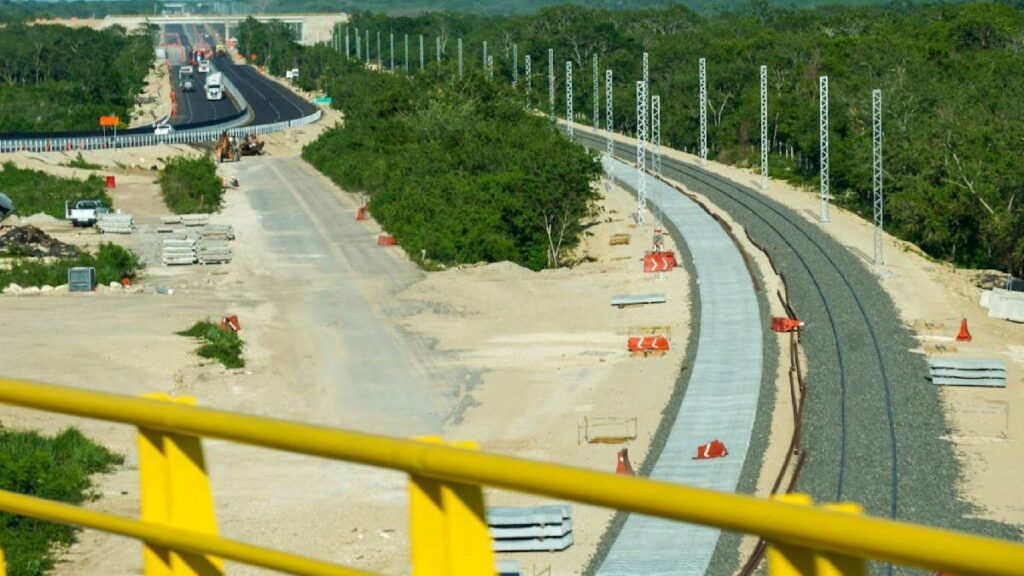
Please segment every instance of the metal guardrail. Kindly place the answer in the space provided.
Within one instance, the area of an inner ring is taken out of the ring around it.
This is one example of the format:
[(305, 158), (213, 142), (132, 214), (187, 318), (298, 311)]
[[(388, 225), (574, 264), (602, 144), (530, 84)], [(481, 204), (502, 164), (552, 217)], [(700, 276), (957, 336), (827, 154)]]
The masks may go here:
[(148, 399), (0, 379), (0, 403), (133, 425), (139, 428), (139, 470), (142, 487), (142, 522), (133, 521), (0, 491), (0, 510), (132, 536), (146, 543), (146, 574), (165, 574), (155, 564), (175, 554), (213, 567), (195, 574), (221, 574), (220, 557), (302, 574), (352, 574), (357, 572), (297, 557), (218, 538), (200, 438), (212, 438), (401, 471), (410, 475), (410, 526), (413, 574), (483, 574), (495, 571), (480, 487), (489, 486), (764, 536), (770, 542), (769, 567), (772, 575), (823, 574), (822, 565), (836, 567), (828, 574), (864, 574), (864, 559), (874, 559), (936, 570), (993, 575), (1020, 575), (1024, 560), (1023, 544), (860, 515), (850, 509), (856, 505), (812, 506), (807, 498), (787, 494), (788, 501), (778, 502), (597, 471), (479, 452), (466, 442), (445, 447), (439, 439), (407, 440), (194, 407), (188, 399)]
[[(103, 137), (61, 138), (43, 138), (8, 140), (0, 140), (0, 153), (12, 153), (21, 151), (40, 152), (110, 149), (149, 146), (165, 144), (191, 144), (216, 141), (225, 130), (224, 128), (205, 128), (204, 129), (177, 131), (166, 135), (144, 134), (134, 134)], [(318, 109), (315, 113), (299, 119), (267, 124), (226, 128), (230, 136), (241, 137), (253, 133), (261, 135), (278, 132), (291, 128), (307, 125), (317, 121), (322, 117), (322, 110)]]

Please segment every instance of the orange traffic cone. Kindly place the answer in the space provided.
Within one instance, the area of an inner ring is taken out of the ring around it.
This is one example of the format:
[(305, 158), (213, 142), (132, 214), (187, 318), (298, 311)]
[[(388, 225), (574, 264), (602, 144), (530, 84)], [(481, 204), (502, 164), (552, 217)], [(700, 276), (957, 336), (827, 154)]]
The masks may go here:
[(617, 474), (621, 474), (635, 476), (635, 472), (632, 467), (628, 457), (628, 449), (623, 449), (619, 450), (616, 471)]
[(959, 333), (956, 339), (958, 341), (965, 342), (969, 342), (973, 339), (969, 331), (966, 318), (962, 318)]

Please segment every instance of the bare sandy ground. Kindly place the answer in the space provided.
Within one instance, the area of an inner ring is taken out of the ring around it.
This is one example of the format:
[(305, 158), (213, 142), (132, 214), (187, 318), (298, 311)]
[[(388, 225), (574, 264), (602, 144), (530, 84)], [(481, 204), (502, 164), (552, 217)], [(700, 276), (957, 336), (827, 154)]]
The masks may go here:
[[(390, 350), (355, 358), (345, 334), (375, 328), (371, 335), (396, 342), (432, 398), (440, 431), (446, 438), (478, 440), (484, 450), (614, 471), (616, 450), (627, 446), (635, 463), (642, 459), (677, 376), (688, 336), (689, 312), (686, 272), (680, 269), (661, 277), (641, 273), (641, 256), (650, 243), (650, 230), (637, 229), (629, 217), (633, 199), (616, 187), (603, 200), (604, 211), (577, 256), (591, 259), (573, 268), (534, 273), (510, 264), (466, 267), (425, 275), (400, 252), (373, 247), (378, 226), (352, 219), (359, 197), (339, 190), (294, 157), (300, 147), (339, 117), (331, 112), (321, 124), (268, 137), (268, 157), (221, 165), (223, 176), (239, 175), (242, 186), (228, 192), (225, 209), (212, 220), (236, 227), (235, 259), (229, 266), (169, 268), (154, 264), (132, 292), (103, 289), (92, 295), (2, 296), (0, 302), (5, 330), (18, 336), (5, 340), (4, 376), (134, 395), (154, 391), (195, 396), (202, 406), (408, 436), (425, 430), (394, 418), (401, 401), (347, 388), (360, 370), (388, 364)], [(205, 442), (221, 534), (381, 572), (404, 573), (407, 569), (408, 532), (405, 478), (401, 474), (215, 442)], [(156, 234), (148, 231), (166, 211), (149, 167), (169, 155), (197, 152), (170, 148), (85, 152), (85, 157), (117, 175), (118, 187), (109, 191), (117, 207), (133, 214), (142, 231), (131, 236), (105, 237), (46, 217), (29, 219), (62, 240), (85, 246), (113, 240), (155, 257)], [(5, 425), (55, 431), (70, 424), (126, 456), (126, 465), (99, 480), (97, 509), (130, 517), (138, 516), (137, 461), (134, 430), (126, 426), (0, 407), (0, 419)], [(247, 346), (245, 370), (227, 370), (194, 357), (194, 343), (174, 334), (198, 320), (230, 314), (239, 314)], [(140, 545), (86, 530), (56, 572), (63, 575), (139, 573)], [(552, 566), (554, 574), (575, 574), (592, 552), (610, 512), (574, 506), (576, 544), (565, 553), (515, 556), (527, 568)], [(577, 441), (582, 417), (636, 418), (637, 438), (621, 446)], [(631, 358), (625, 349), (628, 335), (651, 326), (669, 327), (673, 350), (662, 358)], [(64, 175), (87, 174), (61, 165), (71, 157), (23, 154), (12, 157), (17, 164)], [(608, 305), (611, 295), (665, 292), (668, 304), (619, 310)], [(542, 499), (502, 493), (487, 494), (494, 505), (535, 505)], [(610, 234), (630, 234), (629, 246), (608, 246)], [(173, 296), (153, 293), (156, 286), (174, 287)], [(232, 573), (258, 573), (250, 568), (232, 566)], [(361, 325), (345, 324), (356, 313)]]
[(162, 60), (157, 60), (145, 80), (145, 86), (141, 94), (136, 97), (137, 106), (132, 110), (129, 127), (148, 126), (159, 120), (167, 118), (171, 115), (170, 97), (171, 89), (166, 62)]
[[(964, 477), (960, 490), (966, 500), (977, 505), (980, 517), (1024, 526), (1024, 494), (1017, 488), (1024, 471), (1020, 443), (1024, 436), (1024, 419), (1020, 415), (1024, 409), (1024, 325), (990, 318), (980, 304), (981, 286), (1006, 276), (998, 272), (961, 269), (928, 258), (915, 246), (886, 234), (884, 242), (884, 266), (879, 272), (880, 283), (895, 303), (903, 321), (917, 336), (922, 354), (966, 358), (998, 358), (1006, 361), (1009, 367), (1008, 384), (1005, 389), (944, 387), (942, 391), (951, 440), (964, 467)], [(791, 208), (813, 226), (819, 226), (870, 264), (873, 260), (874, 232), (872, 224), (852, 213), (834, 206), (830, 210), (830, 223), (823, 225), (818, 221), (819, 201), (815, 191), (797, 188), (779, 180), (771, 180), (768, 194)], [(756, 189), (761, 177), (748, 170), (709, 162), (706, 169)], [(967, 318), (973, 339), (970, 343), (955, 341), (961, 318)], [(665, 148), (663, 154), (697, 165), (698, 157)]]

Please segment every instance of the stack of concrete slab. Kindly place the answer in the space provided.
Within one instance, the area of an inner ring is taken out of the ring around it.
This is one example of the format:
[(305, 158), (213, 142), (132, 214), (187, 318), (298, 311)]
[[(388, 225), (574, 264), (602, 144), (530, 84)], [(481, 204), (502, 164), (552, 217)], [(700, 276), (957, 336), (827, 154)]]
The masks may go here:
[(988, 309), (990, 317), (1024, 323), (1024, 292), (1013, 291), (997, 288), (992, 290), (983, 292), (981, 298), (981, 306)]
[(196, 261), (196, 240), (189, 238), (165, 238), (163, 241), (163, 249), (162, 258), (164, 266), (181, 265), (193, 265)]
[(196, 259), (197, 263), (205, 265), (210, 264), (220, 264), (232, 262), (232, 252), (226, 240), (211, 240), (201, 239), (196, 242)]
[(206, 226), (209, 221), (209, 214), (186, 214), (180, 216), (180, 220), (181, 224), (187, 227), (191, 227)]
[(199, 238), (203, 240), (233, 240), (235, 236), (231, 225), (208, 224), (199, 229)]
[(98, 214), (96, 226), (101, 233), (131, 234), (135, 227), (133, 218), (130, 214), (114, 213)]
[(567, 549), (573, 542), (571, 507), (567, 505), (550, 505), (537, 507), (521, 508), (495, 507), (487, 508), (487, 521), (496, 552), (512, 552), (561, 551)]
[(948, 358), (928, 358), (931, 381), (937, 385), (984, 387), (1005, 387), (1007, 378), (1007, 366), (1004, 361), (997, 359), (962, 359)]

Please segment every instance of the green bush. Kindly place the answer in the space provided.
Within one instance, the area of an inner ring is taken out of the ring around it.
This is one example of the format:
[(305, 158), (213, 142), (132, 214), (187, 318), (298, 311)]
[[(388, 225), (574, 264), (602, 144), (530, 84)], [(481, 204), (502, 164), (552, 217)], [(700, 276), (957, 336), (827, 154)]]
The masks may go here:
[(14, 258), (12, 267), (7, 270), (0, 270), (0, 288), (13, 283), (23, 286), (40, 286), (44, 285), (57, 286), (67, 284), (67, 272), (70, 267), (96, 267), (97, 282), (103, 284), (118, 282), (125, 277), (134, 279), (143, 267), (136, 254), (115, 244), (105, 243), (100, 245), (96, 254), (83, 253), (76, 257), (47, 262), (36, 259), (22, 258)]
[[(76, 429), (67, 429), (55, 437), (45, 437), (35, 432), (15, 431), (0, 428), (0, 489), (72, 504), (80, 504), (92, 498), (90, 475), (109, 472), (113, 466), (123, 462), (123, 458), (86, 438)], [(74, 542), (76, 528), (11, 514), (0, 513), (0, 537), (7, 564), (7, 573), (11, 576), (42, 576), (54, 566), (54, 546), (66, 546)]]
[(0, 190), (10, 197), (15, 204), (19, 214), (28, 215), (43, 213), (62, 220), (65, 215), (65, 202), (74, 202), (87, 199), (100, 199), (110, 208), (113, 202), (106, 193), (104, 180), (99, 175), (91, 175), (85, 180), (58, 177), (40, 171), (20, 168), (7, 161), (0, 171)]
[(210, 155), (198, 158), (180, 157), (169, 159), (160, 174), (159, 180), (164, 200), (170, 210), (176, 214), (203, 213), (211, 213), (219, 211), (224, 191), (220, 179), (216, 173), (216, 165)]
[(196, 351), (199, 356), (216, 360), (227, 368), (242, 368), (245, 364), (242, 355), (244, 343), (235, 331), (223, 329), (209, 321), (199, 321), (187, 330), (178, 333), (179, 335), (196, 338), (203, 343)]
[(67, 167), (91, 170), (99, 170), (103, 168), (103, 166), (86, 161), (81, 152), (78, 152), (75, 158), (66, 164)]

